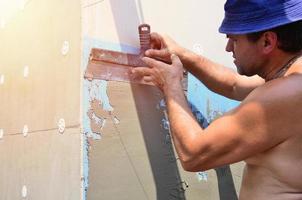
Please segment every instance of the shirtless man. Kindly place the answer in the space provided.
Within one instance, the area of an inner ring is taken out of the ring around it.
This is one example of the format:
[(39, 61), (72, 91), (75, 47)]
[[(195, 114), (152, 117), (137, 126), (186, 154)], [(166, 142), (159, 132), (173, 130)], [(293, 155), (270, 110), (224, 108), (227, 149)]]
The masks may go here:
[[(152, 41), (152, 49), (147, 51), (143, 59), (148, 67), (136, 68), (131, 71), (134, 78), (141, 78), (147, 82), (152, 82), (162, 90), (165, 96), (173, 140), (183, 168), (188, 171), (197, 171), (210, 169), (244, 160), (246, 163), (239, 198), (243, 200), (302, 200), (302, 51), (302, 0), (274, 0), (270, 1), (256, 0), (227, 0), (225, 7), (225, 18), (219, 30), (227, 36), (228, 40), (226, 51), (232, 53), (238, 73), (220, 65), (181, 47), (168, 37), (154, 33), (151, 35)], [(197, 77), (210, 89), (215, 92), (230, 98), (242, 101), (238, 107), (212, 122), (206, 129), (202, 129), (195, 120), (188, 106), (182, 87), (183, 67)]]

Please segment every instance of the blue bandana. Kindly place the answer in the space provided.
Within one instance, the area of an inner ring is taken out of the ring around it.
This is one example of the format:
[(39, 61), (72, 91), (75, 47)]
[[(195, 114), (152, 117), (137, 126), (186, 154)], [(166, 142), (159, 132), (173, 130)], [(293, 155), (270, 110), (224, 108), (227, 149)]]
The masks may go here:
[(297, 21), (302, 20), (302, 0), (227, 0), (224, 7), (225, 11), (225, 16), (221, 25), (219, 29), (219, 32), (227, 34), (243, 34), (262, 31)]

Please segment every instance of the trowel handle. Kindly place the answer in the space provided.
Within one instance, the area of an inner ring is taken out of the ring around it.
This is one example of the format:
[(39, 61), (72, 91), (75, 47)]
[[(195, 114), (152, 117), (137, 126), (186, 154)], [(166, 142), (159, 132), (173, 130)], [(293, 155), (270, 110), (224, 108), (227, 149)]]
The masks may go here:
[(139, 34), (141, 50), (143, 51), (147, 51), (146, 50), (151, 48), (151, 44), (150, 39), (151, 41), (150, 32), (151, 32), (150, 25), (146, 24), (142, 24), (138, 27), (139, 31)]

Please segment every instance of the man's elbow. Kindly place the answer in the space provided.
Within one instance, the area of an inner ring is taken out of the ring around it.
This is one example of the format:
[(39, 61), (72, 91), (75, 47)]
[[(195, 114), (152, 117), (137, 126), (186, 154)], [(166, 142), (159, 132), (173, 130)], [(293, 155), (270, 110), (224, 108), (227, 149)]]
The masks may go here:
[(205, 162), (200, 161), (197, 157), (193, 156), (187, 156), (185, 157), (180, 158), (180, 162), (182, 166), (182, 168), (186, 171), (191, 172), (195, 172), (207, 170), (206, 166), (202, 164), (205, 163)]

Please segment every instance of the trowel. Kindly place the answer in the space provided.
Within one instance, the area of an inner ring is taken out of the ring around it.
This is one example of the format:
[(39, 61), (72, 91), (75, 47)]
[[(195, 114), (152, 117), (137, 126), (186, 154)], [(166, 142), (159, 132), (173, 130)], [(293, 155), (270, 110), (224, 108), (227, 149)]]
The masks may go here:
[(117, 81), (137, 83), (145, 84), (149, 84), (151, 83), (146, 83), (142, 80), (136, 80), (131, 78), (129, 74), (130, 68), (139, 67), (147, 67), (144, 63), (141, 58), (143, 57), (146, 50), (150, 48), (150, 25), (146, 24), (141, 24), (138, 28), (140, 44), (140, 54), (131, 54), (127, 53), (108, 50), (104, 49), (92, 48), (91, 51), (87, 68), (84, 77), (89, 80), (98, 79), (110, 81)]

